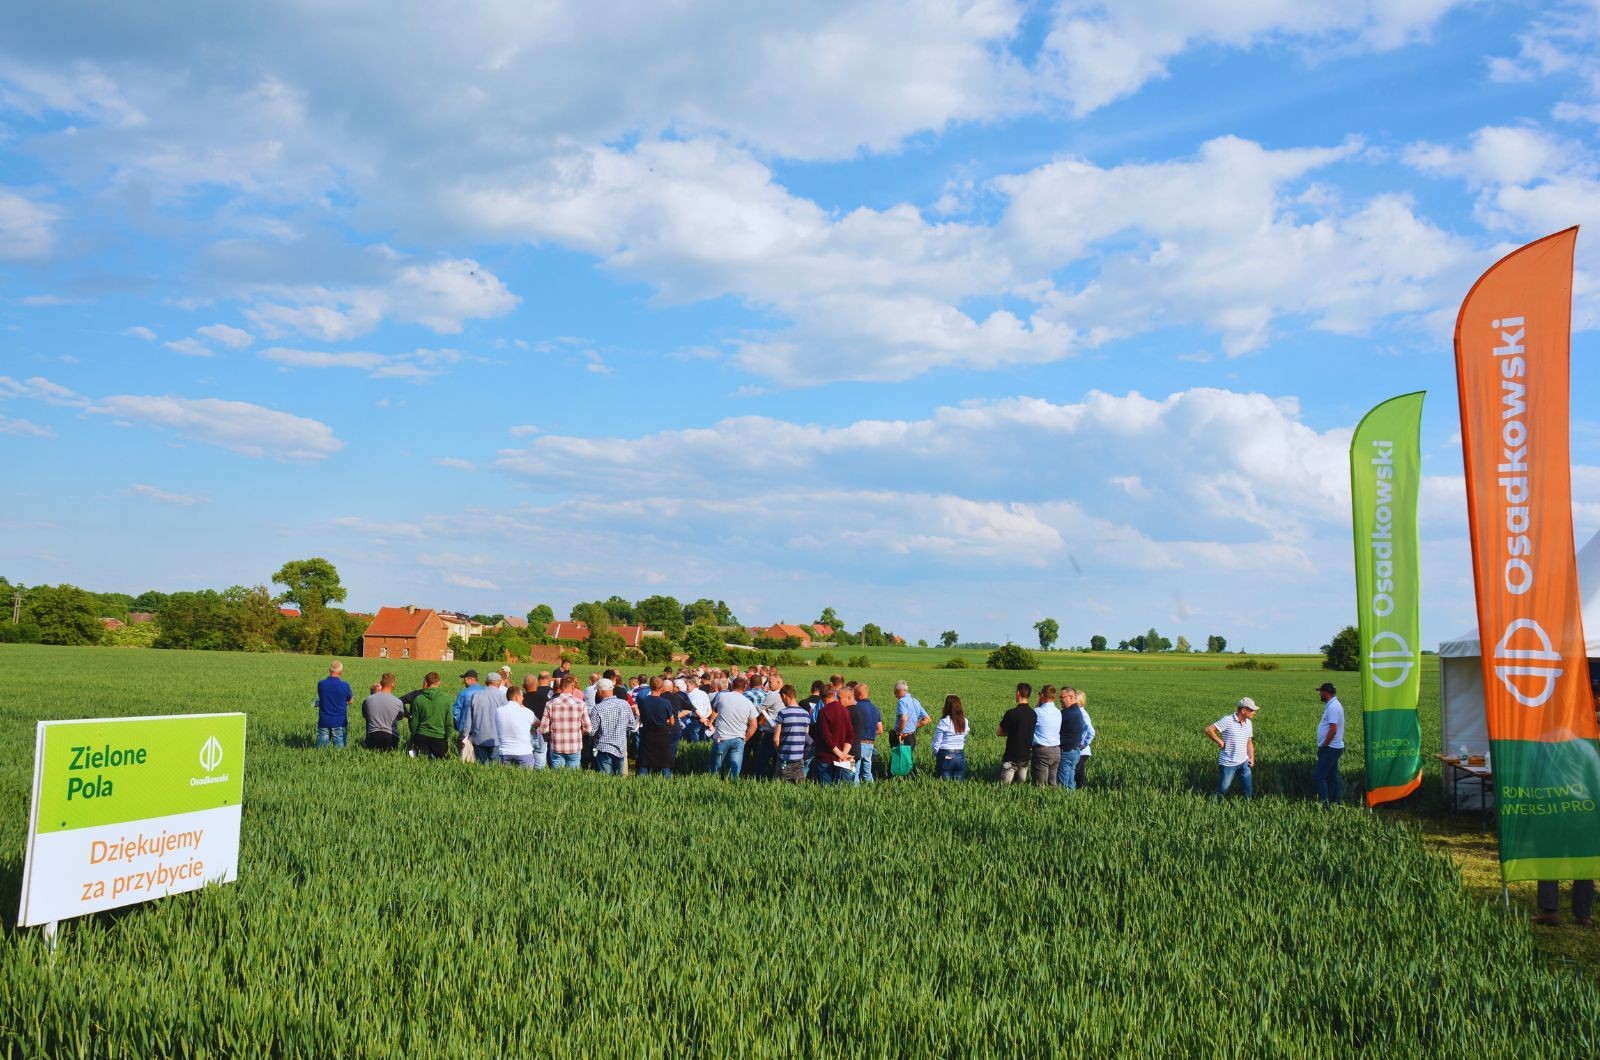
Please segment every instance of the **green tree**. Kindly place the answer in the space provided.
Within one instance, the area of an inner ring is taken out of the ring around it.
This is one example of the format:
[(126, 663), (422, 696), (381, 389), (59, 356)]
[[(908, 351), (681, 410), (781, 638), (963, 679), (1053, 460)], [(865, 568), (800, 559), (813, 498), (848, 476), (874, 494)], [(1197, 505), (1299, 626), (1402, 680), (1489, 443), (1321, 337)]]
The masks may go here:
[(1149, 652), (1162, 652), (1171, 650), (1172, 644), (1170, 640), (1161, 636), (1153, 626), (1145, 635), (1145, 644), (1143, 650)]
[(1104, 635), (1096, 634), (1091, 636), (1089, 646), (1091, 651), (1099, 652), (1107, 650), (1107, 639)]
[(621, 635), (610, 629), (605, 629), (597, 632), (591, 630), (591, 635), (584, 647), (587, 660), (592, 664), (605, 665), (622, 659), (627, 647)]
[(603, 603), (596, 601), (576, 604), (571, 610), (571, 620), (584, 623), (589, 629), (592, 635), (598, 632), (610, 630), (611, 624), (611, 618)]
[(286, 562), (273, 576), (272, 583), (286, 586), (278, 601), (296, 604), (303, 614), (324, 608), (331, 603), (345, 601), (347, 593), (333, 564), (324, 558), (313, 558)]
[(1359, 669), (1360, 661), (1360, 649), (1359, 634), (1355, 626), (1347, 626), (1336, 634), (1331, 643), (1321, 646), (1324, 657), (1322, 664), (1323, 669), (1342, 671), (1355, 671)]
[(837, 631), (841, 628), (843, 624), (837, 615), (835, 609), (831, 607), (825, 607), (813, 624), (825, 624)]
[(924, 639), (919, 639), (917, 642), (917, 646), (920, 648), (926, 648), (929, 646), (927, 641)]
[(713, 664), (723, 662), (726, 658), (726, 650), (722, 636), (713, 626), (704, 624), (694, 624), (685, 631), (681, 642), (684, 650), (695, 664)]
[(606, 610), (612, 625), (635, 625), (635, 612), (633, 604), (629, 601), (614, 594), (600, 605)]
[(1059, 637), (1059, 624), (1055, 619), (1047, 617), (1034, 624), (1041, 649), (1048, 650), (1056, 643)]
[(888, 642), (881, 628), (876, 623), (867, 623), (862, 626), (859, 635), (861, 644), (865, 646), (878, 647), (883, 646)]
[(640, 640), (640, 650), (647, 661), (655, 663), (665, 663), (670, 661), (673, 650), (673, 642), (666, 636), (656, 637), (646, 636)]
[(168, 598), (168, 594), (153, 590), (148, 590), (135, 597), (129, 610), (151, 613), (158, 613), (164, 606)]
[(648, 628), (659, 630), (665, 633), (667, 638), (674, 641), (681, 637), (687, 625), (682, 604), (672, 596), (656, 595), (638, 601), (634, 609), (637, 620)]
[(31, 595), (23, 619), (37, 627), (39, 643), (61, 645), (87, 645), (100, 643), (103, 631), (93, 595), (75, 585), (41, 586)]
[(715, 602), (714, 609), (717, 624), (723, 626), (733, 626), (740, 625), (739, 621), (725, 602), (719, 599)]
[(1190, 644), (1184, 636), (1180, 635), (1177, 639), (1173, 650), (1178, 653), (1189, 653), (1192, 649)]
[(940, 643), (943, 648), (952, 648), (958, 643), (959, 639), (958, 633), (954, 630), (946, 630), (941, 633), (940, 638)]
[(1208, 653), (1223, 653), (1226, 649), (1227, 642), (1224, 637), (1217, 635), (1210, 635), (1207, 639), (1207, 647), (1206, 649)]
[(709, 599), (701, 598), (684, 607), (684, 618), (686, 626), (699, 625), (718, 625), (716, 604)]
[[(161, 629), (154, 647), (204, 650), (231, 650), (238, 645), (237, 615), (221, 593), (209, 589), (191, 592), (171, 593), (156, 620)], [(280, 633), (291, 623), (284, 623), (280, 625)], [(296, 626), (303, 624), (303, 620), (297, 620)]]
[(530, 629), (541, 633), (550, 623), (555, 621), (555, 615), (553, 609), (547, 604), (540, 604), (527, 611), (526, 618)]
[(239, 647), (248, 652), (270, 652), (276, 649), (276, 633), (282, 619), (270, 591), (263, 585), (258, 585), (245, 592), (239, 604), (237, 626)]
[(996, 649), (989, 654), (985, 664), (987, 668), (1011, 670), (1036, 669), (1038, 665), (1036, 656), (1030, 651), (1017, 645), (1008, 643)]

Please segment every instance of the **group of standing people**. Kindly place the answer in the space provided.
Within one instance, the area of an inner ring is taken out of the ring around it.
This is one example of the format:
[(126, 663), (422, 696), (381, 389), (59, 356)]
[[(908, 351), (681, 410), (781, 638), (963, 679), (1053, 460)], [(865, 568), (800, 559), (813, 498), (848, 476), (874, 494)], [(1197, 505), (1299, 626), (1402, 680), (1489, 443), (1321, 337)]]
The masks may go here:
[[(709, 772), (721, 776), (855, 784), (871, 783), (881, 773), (900, 778), (913, 773), (919, 734), (930, 726), (936, 777), (964, 781), (969, 726), (961, 696), (948, 695), (936, 720), (902, 681), (895, 682), (892, 714), (872, 700), (870, 685), (838, 675), (814, 682), (805, 698), (774, 669), (752, 666), (747, 672), (702, 668), (624, 679), (614, 670), (592, 673), (584, 685), (565, 662), (557, 670), (525, 675), (520, 685), (512, 681), (509, 666), (481, 675), (473, 668), (461, 673), (459, 692), (445, 691), (438, 672), (427, 673), (422, 688), (397, 696), (393, 673), (384, 673), (361, 704), (368, 750), (391, 751), (402, 749), (401, 721), (409, 724), (409, 755), (535, 768), (587, 768), (612, 775), (628, 773), (631, 756), (638, 774), (672, 775), (680, 742), (710, 742)], [(1031, 688), (1019, 685), (1019, 709), (1027, 710), (1025, 746), (1068, 766), (1041, 771), (1036, 782), (1079, 787), (1094, 734), (1080, 691), (1065, 688), (1062, 706), (1056, 706), (1054, 685), (1043, 688), (1038, 711), (1030, 705)], [(336, 661), (317, 687), (317, 746), (345, 747), (353, 692)], [(1000, 727), (1011, 748), (1021, 717), (1014, 709)]]

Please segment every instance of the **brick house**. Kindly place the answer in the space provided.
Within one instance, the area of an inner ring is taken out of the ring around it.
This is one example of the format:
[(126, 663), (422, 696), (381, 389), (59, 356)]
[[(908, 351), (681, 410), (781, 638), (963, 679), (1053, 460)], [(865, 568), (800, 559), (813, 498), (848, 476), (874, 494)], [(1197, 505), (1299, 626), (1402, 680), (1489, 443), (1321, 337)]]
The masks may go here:
[(448, 661), (453, 657), (448, 645), (449, 631), (445, 623), (434, 610), (409, 607), (381, 607), (363, 635), (363, 658), (394, 658)]
[(790, 637), (798, 638), (801, 648), (807, 648), (811, 646), (812, 639), (802, 627), (792, 624), (778, 623), (766, 628), (753, 631), (759, 637), (780, 641)]

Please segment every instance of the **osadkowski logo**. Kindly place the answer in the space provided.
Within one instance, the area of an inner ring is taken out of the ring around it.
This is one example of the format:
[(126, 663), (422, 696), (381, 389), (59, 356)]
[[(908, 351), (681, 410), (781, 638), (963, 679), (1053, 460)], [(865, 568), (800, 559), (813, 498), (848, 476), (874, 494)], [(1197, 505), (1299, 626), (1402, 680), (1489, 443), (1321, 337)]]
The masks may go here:
[(222, 762), (224, 755), (223, 748), (218, 740), (213, 735), (205, 743), (199, 751), (199, 762), (207, 773), (213, 772)]

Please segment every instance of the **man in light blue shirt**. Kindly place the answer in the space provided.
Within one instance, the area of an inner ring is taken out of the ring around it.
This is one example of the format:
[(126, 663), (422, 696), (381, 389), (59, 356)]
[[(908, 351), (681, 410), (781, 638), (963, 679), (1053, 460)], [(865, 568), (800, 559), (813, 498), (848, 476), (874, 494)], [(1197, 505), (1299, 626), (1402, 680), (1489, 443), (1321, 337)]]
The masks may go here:
[(478, 672), (474, 669), (470, 669), (459, 675), (464, 684), (452, 707), (452, 716), (455, 729), (459, 733), (463, 731), (470, 708), (473, 696), (483, 690), (480, 685)]
[(920, 702), (910, 692), (907, 681), (901, 680), (896, 683), (894, 690), (897, 697), (896, 706), (896, 721), (894, 735), (896, 742), (914, 747), (917, 731), (922, 727), (931, 723), (931, 717)]
[(1045, 685), (1040, 691), (1039, 703), (1035, 708), (1036, 720), (1033, 740), (1031, 769), (1032, 781), (1035, 786), (1057, 786), (1062, 753), (1061, 742), (1062, 713), (1055, 700), (1056, 688), (1052, 685)]

